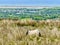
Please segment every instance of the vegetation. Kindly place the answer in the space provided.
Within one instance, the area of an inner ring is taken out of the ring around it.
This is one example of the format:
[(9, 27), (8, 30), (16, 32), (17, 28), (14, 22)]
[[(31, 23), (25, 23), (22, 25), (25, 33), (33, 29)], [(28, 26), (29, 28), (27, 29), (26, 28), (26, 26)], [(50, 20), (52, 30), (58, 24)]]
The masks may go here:
[[(6, 20), (2, 19), (1, 21), (0, 19), (0, 45), (60, 45), (60, 21), (58, 20), (43, 20), (39, 21), (41, 20), (38, 21), (30, 19), (14, 20)], [(40, 31), (42, 36), (40, 37), (35, 37), (37, 36), (31, 37), (33, 36), (26, 35), (27, 30), (32, 30), (33, 29), (39, 29), (39, 31)]]
[(53, 8), (46, 8), (38, 9), (26, 8), (0, 8), (0, 18), (4, 19), (2, 18), (7, 19), (20, 19), (27, 18), (31, 18), (35, 20), (42, 20), (51, 19), (60, 18), (60, 8), (56, 7), (58, 8), (54, 7), (51, 7)]
[[(46, 8), (38, 9), (34, 9), (28, 8), (30, 9), (26, 8), (0, 8), (0, 45), (60, 45), (60, 8), (56, 7), (52, 8)], [(34, 29), (39, 29), (40, 32), (42, 36), (41, 37), (33, 36), (26, 35), (26, 32), (29, 30), (33, 30)]]

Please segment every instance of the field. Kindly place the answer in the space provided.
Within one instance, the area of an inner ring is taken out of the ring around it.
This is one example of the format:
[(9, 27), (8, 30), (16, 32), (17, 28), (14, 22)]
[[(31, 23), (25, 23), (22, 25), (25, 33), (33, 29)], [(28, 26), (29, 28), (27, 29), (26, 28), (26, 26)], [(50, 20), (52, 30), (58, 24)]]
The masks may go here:
[(42, 20), (51, 19), (60, 18), (60, 7), (53, 7), (49, 8), (51, 7), (46, 8), (48, 7), (44, 7), (42, 8), (43, 7), (37, 8), (39, 7), (33, 8), (34, 7), (27, 8), (29, 7), (25, 8), (26, 7), (23, 8), (19, 7), (21, 8), (17, 8), (9, 7), (11, 8), (6, 7), (2, 8), (1, 6), (0, 9), (0, 19), (20, 19), (27, 18), (31, 18), (35, 20)]
[[(48, 20), (40, 20), (38, 21), (30, 19), (14, 20), (2, 19), (0, 21), (0, 45), (60, 45), (60, 20), (59, 19), (57, 20), (58, 19), (54, 20), (50, 20), (52, 19)], [(26, 35), (27, 30), (32, 30), (33, 29), (39, 29), (40, 32), (42, 36), (40, 37), (32, 36)]]

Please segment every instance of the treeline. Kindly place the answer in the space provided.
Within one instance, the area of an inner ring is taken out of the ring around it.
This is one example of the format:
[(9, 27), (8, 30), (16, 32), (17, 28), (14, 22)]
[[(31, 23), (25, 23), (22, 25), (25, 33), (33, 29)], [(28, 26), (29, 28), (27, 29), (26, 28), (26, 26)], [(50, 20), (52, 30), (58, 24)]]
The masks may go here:
[(15, 8), (17, 9), (10, 8), (12, 9), (8, 8), (10, 9), (6, 8), (0, 8), (0, 19), (4, 19), (2, 18), (7, 19), (18, 19), (31, 18), (35, 20), (42, 20), (51, 19), (60, 18), (60, 8), (47, 8), (37, 9), (33, 9), (21, 8)]

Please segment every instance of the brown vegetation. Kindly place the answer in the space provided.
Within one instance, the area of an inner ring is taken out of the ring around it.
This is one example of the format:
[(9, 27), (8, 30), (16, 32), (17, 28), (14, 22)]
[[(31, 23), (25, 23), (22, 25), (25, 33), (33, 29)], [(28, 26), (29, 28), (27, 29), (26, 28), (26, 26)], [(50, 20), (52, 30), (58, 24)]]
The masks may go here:
[[(40, 21), (30, 20), (0, 20), (0, 45), (60, 45), (60, 20), (48, 20), (50, 21), (44, 20)], [(26, 34), (27, 30), (32, 30), (33, 29), (39, 29), (39, 31), (40, 31), (42, 36), (40, 37), (31, 37), (27, 35), (26, 37)]]

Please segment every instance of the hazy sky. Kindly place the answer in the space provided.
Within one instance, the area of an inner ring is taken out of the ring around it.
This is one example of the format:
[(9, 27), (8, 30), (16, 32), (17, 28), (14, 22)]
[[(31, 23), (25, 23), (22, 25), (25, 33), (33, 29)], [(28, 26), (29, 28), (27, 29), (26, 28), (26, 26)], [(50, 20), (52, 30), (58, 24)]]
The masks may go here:
[(15, 5), (26, 6), (60, 6), (60, 0), (0, 0), (0, 5), (9, 5), (7, 6), (11, 5)]

